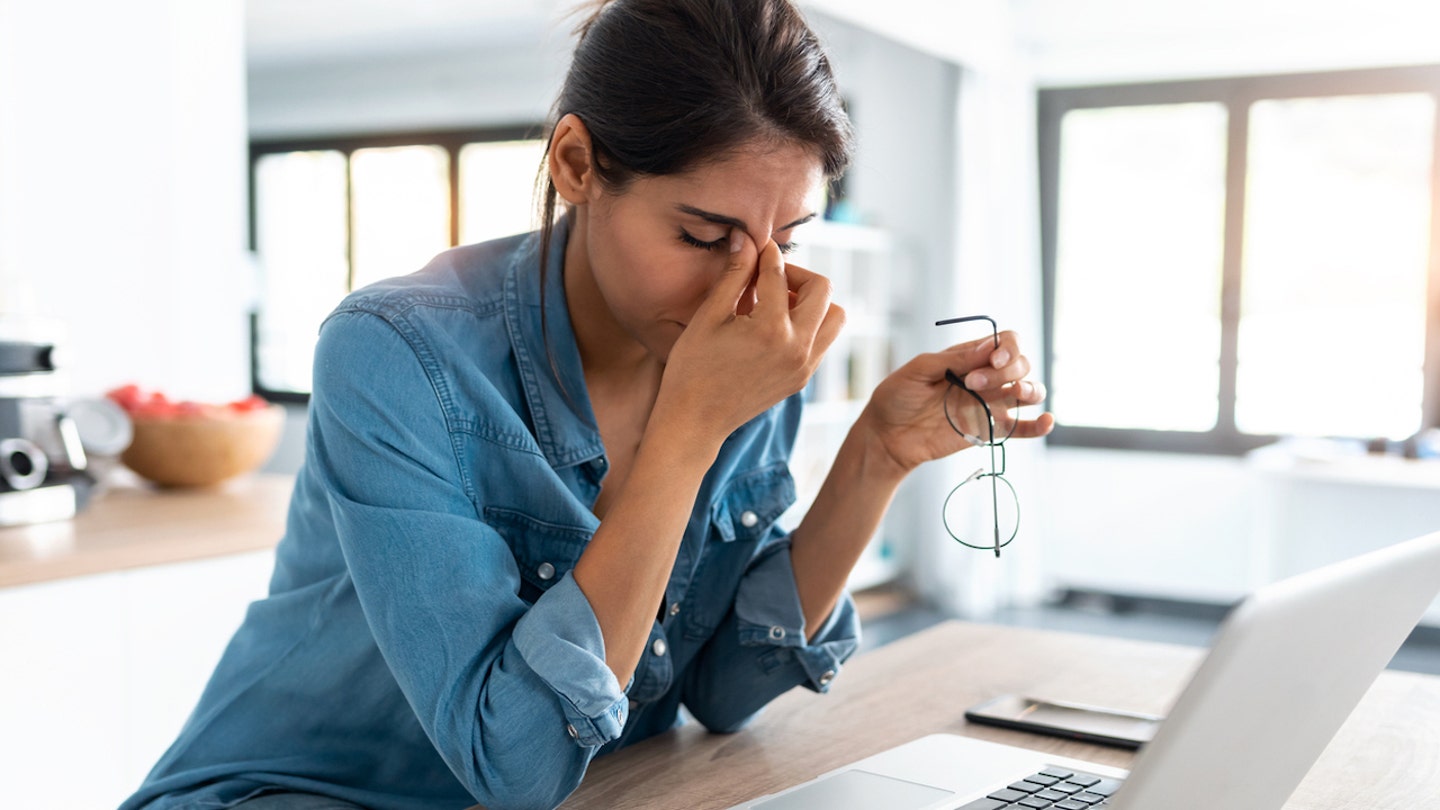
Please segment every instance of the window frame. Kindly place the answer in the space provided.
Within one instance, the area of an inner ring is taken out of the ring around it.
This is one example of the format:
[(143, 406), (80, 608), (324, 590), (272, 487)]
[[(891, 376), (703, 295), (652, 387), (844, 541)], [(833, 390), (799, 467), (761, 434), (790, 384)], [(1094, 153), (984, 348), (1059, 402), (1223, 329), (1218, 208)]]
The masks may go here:
[[(521, 123), (489, 127), (301, 137), (252, 139), (249, 143), (247, 192), (248, 196), (248, 249), (253, 252), (258, 248), (257, 169), (259, 161), (267, 155), (301, 151), (331, 151), (343, 153), (346, 161), (346, 235), (347, 287), (353, 289), (354, 210), (349, 168), (352, 153), (360, 149), (411, 146), (438, 146), (447, 153), (450, 215), (448, 244), (452, 247), (459, 245), (460, 217), (460, 152), (466, 145), (478, 143), (544, 139), (549, 128), (543, 123)], [(261, 303), (257, 302), (249, 317), (250, 386), (253, 393), (273, 402), (307, 404), (311, 398), (309, 393), (266, 388), (260, 381), (259, 322)]]
[(1421, 430), (1440, 425), (1440, 65), (1249, 76), (1225, 78), (1048, 88), (1038, 90), (1037, 106), (1042, 278), (1043, 357), (1046, 387), (1053, 392), (1054, 331), (1061, 127), (1064, 116), (1071, 110), (1097, 108), (1188, 103), (1221, 103), (1227, 109), (1218, 417), (1213, 429), (1198, 432), (1057, 425), (1047, 439), (1047, 445), (1214, 455), (1241, 455), (1277, 440), (1279, 436), (1242, 433), (1235, 423), (1237, 352), (1240, 320), (1250, 111), (1253, 103), (1264, 100), (1424, 92), (1436, 100), (1437, 118), (1432, 133), (1430, 189), (1431, 203), (1426, 292)]

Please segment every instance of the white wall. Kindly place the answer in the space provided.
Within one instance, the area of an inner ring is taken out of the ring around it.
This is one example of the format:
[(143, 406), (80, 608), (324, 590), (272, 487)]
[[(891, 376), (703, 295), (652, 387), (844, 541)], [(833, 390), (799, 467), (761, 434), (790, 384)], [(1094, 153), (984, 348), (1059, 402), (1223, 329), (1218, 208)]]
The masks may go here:
[(267, 62), (253, 65), (249, 73), (249, 132), (257, 139), (506, 125), (545, 120), (568, 63), (569, 40), (558, 29), (537, 41), (424, 51), (417, 54), (343, 55), (322, 61), (298, 62)]
[[(244, 393), (248, 385), (246, 314), (252, 281), (245, 261), (245, 142), (243, 14), (241, 0), (163, 0), (43, 2), (0, 0), (0, 276), (29, 288), (29, 315), (57, 319), (69, 335), (71, 393), (92, 394), (130, 380), (189, 396), (228, 397)], [(15, 309), (21, 297), (12, 292), (0, 308)]]
[(1205, 3), (1139, 2), (1132, 0), (1013, 0), (1021, 44), (1042, 87), (1273, 73), (1304, 72), (1431, 63), (1440, 61), (1440, 5), (1428, 0), (1211, 0)]

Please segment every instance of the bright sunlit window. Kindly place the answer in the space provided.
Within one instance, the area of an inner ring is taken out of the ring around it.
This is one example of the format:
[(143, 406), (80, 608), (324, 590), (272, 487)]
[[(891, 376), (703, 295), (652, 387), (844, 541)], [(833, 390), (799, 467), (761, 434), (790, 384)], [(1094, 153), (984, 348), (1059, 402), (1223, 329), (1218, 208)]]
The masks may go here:
[[(1226, 110), (1216, 103), (1077, 110), (1066, 116), (1062, 130), (1061, 219), (1058, 246), (1052, 380), (1057, 396), (1052, 405), (1070, 422), (1097, 426), (1162, 430), (1207, 430), (1215, 424), (1219, 374), (1220, 298), (1223, 252)], [(1168, 392), (1163, 404), (1149, 397), (1115, 397), (1114, 367), (1146, 368), (1147, 385)]]
[(535, 220), (534, 205), (517, 206), (513, 202), (518, 199), (530, 199), (535, 189), (538, 169), (544, 152), (544, 142), (536, 140), (468, 144), (460, 150), (460, 242), (474, 243), (529, 230)]
[(1434, 423), (1440, 403), (1426, 402), (1440, 368), (1425, 369), (1426, 345), (1440, 339), (1440, 326), (1427, 324), (1427, 300), (1440, 283), (1431, 272), (1440, 67), (1051, 90), (1041, 93), (1042, 199), (1046, 252), (1047, 371), (1058, 444), (1236, 454), (1284, 436), (1403, 439)]
[(253, 245), (262, 273), (260, 301), (254, 319), (254, 390), (274, 399), (304, 399), (311, 389), (311, 362), (320, 322), (348, 292), (389, 277), (413, 273), (446, 248), (528, 231), (535, 227), (533, 193), (545, 142), (532, 136), (539, 128), (300, 142), (252, 144), (253, 208)]
[[(1420, 428), (1423, 381), (1426, 288), (1436, 101), (1430, 94), (1406, 94), (1260, 101), (1251, 110), (1236, 398), (1236, 426), (1244, 433), (1404, 437)], [(1363, 394), (1340, 382), (1347, 368), (1383, 383)]]

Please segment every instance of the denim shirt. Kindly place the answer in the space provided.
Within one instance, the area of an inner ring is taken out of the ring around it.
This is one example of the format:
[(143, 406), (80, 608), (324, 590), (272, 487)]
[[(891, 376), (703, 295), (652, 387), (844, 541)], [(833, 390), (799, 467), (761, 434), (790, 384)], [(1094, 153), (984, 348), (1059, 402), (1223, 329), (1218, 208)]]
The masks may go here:
[[(798, 684), (823, 693), (856, 646), (860, 627), (847, 594), (808, 643), (785, 534), (774, 523), (796, 497), (787, 463), (803, 405), (797, 396), (785, 400), (729, 435), (699, 489), (643, 659), (623, 689), (606, 665), (603, 638), (592, 608), (570, 573), (599, 523), (592, 511), (607, 465), (565, 303), (562, 275), (567, 226), (561, 222), (547, 260), (544, 327), (535, 233), (449, 250), (415, 274), (381, 282), (351, 294), (324, 322), (317, 346), (305, 461), (297, 479), (267, 598), (253, 602), (181, 734), (123, 808), (222, 808), (277, 788), (332, 795), (377, 810), (459, 810), (477, 801), (492, 810), (555, 807), (576, 788), (592, 758), (676, 726), (681, 706), (713, 732), (737, 731), (769, 701)], [(640, 534), (631, 543), (671, 542)]]

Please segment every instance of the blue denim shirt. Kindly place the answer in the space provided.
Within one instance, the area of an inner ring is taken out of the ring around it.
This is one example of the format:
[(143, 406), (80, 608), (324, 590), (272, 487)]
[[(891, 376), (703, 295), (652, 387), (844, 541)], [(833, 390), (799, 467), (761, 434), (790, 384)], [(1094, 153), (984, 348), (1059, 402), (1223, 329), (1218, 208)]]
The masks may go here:
[(591, 510), (608, 464), (588, 398), (564, 297), (562, 261), (567, 232), (562, 222), (548, 260), (544, 339), (535, 233), (447, 251), (418, 272), (352, 293), (322, 325), (316, 356), (305, 462), (297, 479), (268, 597), (252, 604), (182, 732), (124, 808), (221, 808), (274, 787), (332, 795), (377, 810), (459, 810), (477, 801), (493, 810), (554, 807), (577, 787), (591, 758), (674, 727), (682, 705), (711, 731), (735, 732), (776, 696), (799, 684), (823, 692), (856, 646), (859, 627), (847, 594), (808, 644), (785, 535), (774, 522), (796, 497), (787, 464), (802, 404), (790, 397), (729, 436), (699, 490), (649, 643), (632, 681), (623, 688), (606, 665), (600, 625), (570, 572), (599, 523)]

